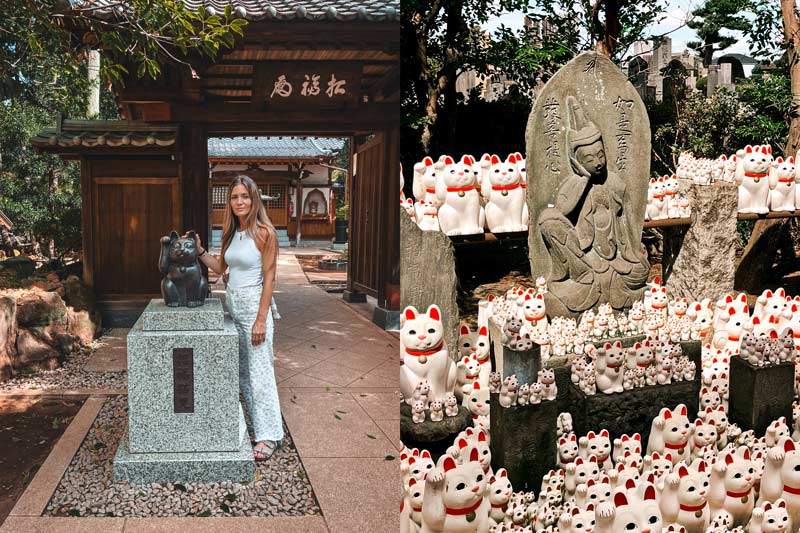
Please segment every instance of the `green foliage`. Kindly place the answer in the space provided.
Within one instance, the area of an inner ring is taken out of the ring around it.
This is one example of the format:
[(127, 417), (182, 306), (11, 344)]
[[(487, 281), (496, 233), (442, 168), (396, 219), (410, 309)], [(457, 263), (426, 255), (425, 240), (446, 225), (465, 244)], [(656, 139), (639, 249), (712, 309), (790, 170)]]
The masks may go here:
[(36, 77), (51, 83), (51, 89), (62, 92), (67, 89), (59, 85), (59, 75), (66, 69), (78, 70), (88, 48), (102, 48), (105, 59), (101, 73), (107, 81), (120, 83), (128, 72), (140, 78), (157, 78), (165, 61), (177, 62), (191, 69), (187, 57), (192, 53), (214, 59), (222, 47), (233, 47), (236, 36), (242, 35), (246, 20), (237, 16), (229, 4), (222, 14), (204, 9), (189, 11), (181, 0), (130, 0), (113, 4), (113, 12), (102, 16), (96, 5), (76, 6), (62, 0), (29, 0), (22, 2), (4, 2), (0, 9), (0, 87), (6, 96), (13, 95), (25, 84), (31, 69), (40, 69)]
[(689, 151), (698, 157), (715, 158), (722, 154), (729, 155), (748, 144), (771, 144), (776, 156), (783, 153), (788, 134), (791, 97), (789, 77), (780, 71), (767, 74), (754, 74), (751, 78), (738, 82), (735, 93), (720, 87), (709, 98), (699, 91), (679, 98), (673, 103), (649, 104), (648, 109), (653, 134), (654, 172), (661, 174), (674, 172), (678, 155), (683, 151)]
[(687, 26), (695, 31), (701, 40), (687, 43), (690, 48), (698, 52), (703, 59), (704, 66), (710, 66), (714, 53), (727, 49), (737, 42), (737, 38), (723, 33), (726, 30), (747, 31), (752, 24), (743, 14), (751, 7), (751, 0), (706, 0), (704, 4), (692, 12), (693, 18), (687, 22)]
[(47, 250), (47, 243), (53, 238), (58, 252), (79, 251), (81, 242), (80, 177), (78, 163), (59, 160), (57, 156), (36, 152), (30, 143), (30, 138), (52, 123), (52, 115), (44, 108), (26, 100), (16, 99), (0, 105), (0, 145), (3, 155), (3, 165), (0, 169), (0, 207), (14, 223), (14, 231), (38, 242)]
[(349, 212), (349, 206), (345, 205), (340, 205), (336, 210), (336, 219), (339, 220), (348, 220)]
[(753, 17), (749, 26), (745, 31), (752, 56), (764, 60), (775, 61), (782, 55), (786, 47), (784, 40), (780, 2), (776, 0), (751, 0), (751, 10)]

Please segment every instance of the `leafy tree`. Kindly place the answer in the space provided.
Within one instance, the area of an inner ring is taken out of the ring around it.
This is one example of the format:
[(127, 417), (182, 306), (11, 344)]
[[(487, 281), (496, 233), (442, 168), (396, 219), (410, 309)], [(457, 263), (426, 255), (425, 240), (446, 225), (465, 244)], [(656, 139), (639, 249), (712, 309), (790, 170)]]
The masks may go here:
[(163, 61), (174, 61), (190, 69), (190, 56), (215, 57), (222, 46), (233, 47), (236, 35), (242, 35), (246, 21), (240, 8), (234, 10), (228, 5), (223, 13), (217, 13), (211, 8), (189, 11), (181, 0), (134, 0), (105, 4), (88, 3), (81, 6), (60, 0), (28, 0), (21, 2), (3, 2), (0, 8), (0, 87), (6, 97), (44, 83), (56, 88), (65, 68), (77, 69), (89, 48), (102, 48), (105, 59), (100, 73), (109, 81), (120, 82), (126, 74), (155, 79), (159, 75)]
[(747, 31), (752, 23), (743, 15), (751, 7), (751, 0), (706, 0), (702, 6), (692, 11), (692, 18), (686, 24), (696, 32), (701, 41), (694, 41), (687, 43), (690, 48), (698, 52), (702, 58), (704, 67), (707, 67), (712, 64), (714, 53), (724, 50), (736, 43), (738, 38), (722, 33), (727, 30)]
[[(88, 49), (102, 48), (101, 75), (105, 81), (119, 83), (124, 75), (157, 78), (163, 62), (177, 62), (190, 69), (189, 60), (202, 56), (212, 57), (224, 46), (233, 46), (234, 35), (241, 35), (245, 21), (229, 8), (219, 15), (208, 10), (188, 11), (180, 0), (130, 0), (118, 3), (108, 18), (99, 17), (98, 5), (90, 4), (78, 7), (62, 0), (28, 0), (0, 3), (0, 177), (0, 208), (13, 220), (15, 232), (36, 241), (52, 257), (80, 249), (80, 172), (77, 164), (33, 149), (29, 140), (44, 128), (53, 127), (57, 113), (73, 118), (85, 118), (90, 85), (84, 60)], [(101, 87), (101, 118), (117, 118), (116, 104), (106, 82)]]

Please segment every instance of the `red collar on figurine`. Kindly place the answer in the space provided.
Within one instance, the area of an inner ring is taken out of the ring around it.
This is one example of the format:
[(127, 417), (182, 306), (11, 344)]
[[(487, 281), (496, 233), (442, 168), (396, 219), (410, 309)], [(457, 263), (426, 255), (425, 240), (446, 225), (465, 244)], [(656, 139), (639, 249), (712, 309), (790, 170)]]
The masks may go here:
[(412, 510), (415, 512), (422, 512), (422, 507), (417, 508), (412, 506)]
[(475, 512), (482, 502), (484, 498), (479, 498), (475, 503), (475, 504), (468, 507), (462, 508), (454, 508), (446, 507), (446, 513), (449, 515), (466, 515)]
[(666, 305), (668, 304), (661, 304), (657, 305), (655, 304), (651, 304), (651, 306), (655, 309), (663, 309), (668, 306)]
[(490, 353), (489, 355), (488, 353), (484, 359), (478, 359), (479, 364), (484, 364), (488, 361), (490, 360)]
[(768, 176), (768, 173), (749, 173), (745, 172), (744, 175), (747, 177), (757, 179), (764, 178)]
[(674, 450), (683, 450), (686, 446), (686, 442), (680, 444), (664, 443), (665, 447)]
[(792, 178), (778, 178), (778, 180), (776, 181), (783, 183), (790, 183), (794, 181), (794, 179)]
[(546, 315), (541, 317), (528, 317), (526, 314), (525, 318), (527, 321), (532, 322), (537, 322), (545, 318)]
[(728, 335), (728, 340), (731, 341), (739, 341), (740, 339), (739, 337), (729, 336)]
[(468, 185), (470, 186), (458, 187), (447, 187), (447, 191), (450, 192), (465, 192), (470, 191), (475, 189), (475, 185)]
[(429, 356), (436, 353), (442, 349), (443, 341), (434, 347), (430, 349), (426, 350), (416, 350), (409, 348), (405, 349), (407, 354), (417, 357), (422, 356)]
[(702, 503), (702, 504), (695, 506), (680, 504), (680, 509), (684, 511), (692, 512), (696, 512), (701, 510), (705, 508), (707, 504), (707, 502)]
[(606, 364), (607, 367), (613, 369), (617, 369), (622, 365), (620, 364)]
[(424, 190), (428, 193), (435, 194), (435, 188), (427, 188)]
[(650, 363), (636, 363), (637, 367), (641, 368), (645, 368), (645, 369), (649, 367), (650, 365)]
[(750, 491), (748, 491), (750, 490), (742, 492), (726, 491), (727, 496), (734, 498), (742, 498), (750, 495)]
[(790, 494), (800, 495), (800, 488), (798, 488), (792, 487), (788, 485), (784, 485), (782, 489), (786, 492), (792, 493)]
[(506, 190), (512, 190), (516, 189), (520, 187), (520, 183), (518, 182), (513, 184), (507, 185), (492, 185), (492, 190), (496, 190), (501, 191)]
[(660, 194), (653, 194), (654, 199), (655, 198), (662, 199), (664, 197), (664, 193)]

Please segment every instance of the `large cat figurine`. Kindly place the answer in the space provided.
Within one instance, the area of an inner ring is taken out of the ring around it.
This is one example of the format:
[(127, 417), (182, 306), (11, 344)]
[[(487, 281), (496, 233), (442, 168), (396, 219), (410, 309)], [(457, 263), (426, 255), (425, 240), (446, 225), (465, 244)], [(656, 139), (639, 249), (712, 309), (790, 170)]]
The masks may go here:
[(527, 231), (527, 225), (523, 223), (522, 219), (526, 196), (525, 190), (520, 185), (521, 177), (516, 162), (516, 158), (511, 156), (503, 163), (497, 155), (492, 155), (490, 162), (482, 161), (482, 166), (488, 169), (481, 191), (487, 201), (485, 208), (487, 226), (491, 232), (496, 233)]
[(770, 187), (768, 178), (772, 161), (772, 150), (769, 145), (755, 146), (748, 145), (737, 153), (737, 164), (735, 176), (735, 182), (738, 187), (738, 212), (743, 213), (755, 213), (764, 214), (770, 211), (768, 206)]
[(678, 466), (676, 471), (666, 476), (659, 504), (663, 520), (668, 523), (678, 523), (685, 527), (688, 533), (704, 533), (710, 522), (710, 512), (708, 504), (708, 479), (705, 472), (705, 463), (700, 461), (697, 471), (688, 468), (682, 464)]
[(413, 169), (414, 173), (412, 185), (414, 196), (417, 202), (421, 202), (426, 201), (436, 207), (440, 206), (440, 202), (436, 196), (436, 184), (439, 179), (432, 158), (425, 156), (422, 161), (415, 164)]
[(464, 155), (460, 162), (456, 162), (451, 156), (445, 156), (442, 161), (436, 163), (435, 167), (441, 178), (436, 182), (435, 187), (437, 198), (442, 204), (438, 211), (439, 223), (442, 232), (449, 236), (482, 234), (485, 220), (484, 209), (480, 203), (480, 195), (476, 187), (475, 177), (472, 168), (474, 161), (470, 155)]
[(750, 458), (749, 449), (743, 446), (737, 450), (735, 454), (729, 452), (720, 456), (712, 467), (710, 484), (709, 501), (712, 516), (723, 510), (730, 514), (733, 520), (733, 525), (737, 526), (746, 524), (753, 510), (755, 499), (755, 493), (753, 488), (757, 480), (754, 465)]
[(792, 524), (800, 524), (800, 453), (795, 442), (785, 436), (778, 445), (773, 447), (768, 450), (763, 474), (760, 486), (759, 502), (774, 501), (780, 498), (784, 499)]
[(461, 533), (489, 532), (490, 520), (489, 515), (490, 501), (488, 497), (489, 477), (484, 472), (480, 462), (478, 448), (469, 445), (464, 454), (465, 460), (459, 465), (452, 456), (444, 455), (440, 458), (440, 465), (427, 476), (422, 509), (422, 533), (450, 532)]
[(423, 380), (428, 380), (431, 390), (428, 399), (444, 401), (447, 393), (453, 391), (456, 383), (457, 369), (455, 364), (448, 354), (448, 350), (443, 337), (443, 326), (439, 307), (431, 304), (426, 313), (421, 313), (413, 306), (406, 307), (401, 316), (401, 325), (400, 346), (402, 365), (400, 371), (400, 386), (403, 397), (408, 401), (413, 397), (413, 393), (418, 383)]
[(770, 172), (769, 179), (770, 190), (769, 197), (769, 207), (770, 211), (787, 211), (791, 212), (796, 209), (795, 198), (795, 171), (796, 173), (794, 158), (790, 156), (785, 160), (781, 157), (776, 158)]
[(159, 271), (166, 276), (161, 281), (161, 291), (165, 304), (170, 307), (177, 307), (181, 306), (192, 307), (202, 306), (208, 292), (208, 283), (200, 267), (194, 231), (189, 231), (184, 237), (180, 237), (176, 231), (172, 231), (170, 235), (161, 238), (161, 250), (159, 260)]
[(658, 416), (652, 420), (651, 431), (648, 441), (647, 454), (657, 452), (663, 455), (668, 452), (672, 455), (673, 463), (690, 459), (689, 440), (691, 428), (687, 414), (687, 407), (683, 404), (678, 404), (673, 411), (663, 407)]

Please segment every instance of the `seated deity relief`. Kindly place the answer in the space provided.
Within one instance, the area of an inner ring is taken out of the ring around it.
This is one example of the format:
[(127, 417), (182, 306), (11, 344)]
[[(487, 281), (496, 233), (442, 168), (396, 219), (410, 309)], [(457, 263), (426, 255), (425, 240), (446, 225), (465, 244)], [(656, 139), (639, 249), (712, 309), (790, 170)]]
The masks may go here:
[[(650, 269), (641, 237), (649, 173), (649, 127), (644, 109), (634, 90), (626, 80), (613, 77), (615, 66), (594, 53), (585, 53), (563, 68), (580, 66), (584, 72), (570, 73), (579, 75), (588, 90), (595, 83), (602, 84), (606, 93), (604, 101), (599, 90), (582, 91), (583, 86), (578, 82), (576, 91), (562, 87), (566, 80), (557, 74), (545, 87), (534, 106), (528, 132), (528, 161), (540, 161), (531, 167), (533, 178), (528, 200), (534, 223), (530, 228), (532, 277), (543, 276), (547, 279), (546, 307), (549, 315), (573, 316), (607, 301), (615, 310), (629, 307), (641, 297)], [(646, 153), (634, 146), (640, 142), (647, 145)], [(640, 119), (644, 120), (645, 138), (635, 130), (642, 130)], [(589, 111), (602, 122), (602, 127), (589, 117)]]

